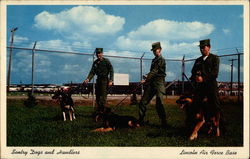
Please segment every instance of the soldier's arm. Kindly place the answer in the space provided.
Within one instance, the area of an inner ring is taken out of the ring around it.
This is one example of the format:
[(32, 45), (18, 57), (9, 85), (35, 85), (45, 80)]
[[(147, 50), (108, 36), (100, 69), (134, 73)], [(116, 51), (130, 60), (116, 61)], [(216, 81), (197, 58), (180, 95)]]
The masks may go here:
[(110, 61), (108, 60), (107, 59), (109, 70), (109, 81), (112, 82), (113, 82), (114, 74), (113, 67)]
[(92, 65), (92, 67), (87, 77), (87, 78), (89, 81), (94, 77), (95, 73), (95, 61)]
[(196, 82), (197, 72), (202, 70), (199, 70), (202, 68), (198, 68), (197, 64), (198, 60), (197, 58), (196, 60), (191, 71), (192, 75), (191, 75), (190, 79), (192, 82)]
[(219, 66), (220, 60), (216, 55), (212, 61), (211, 60), (212, 65), (211, 72), (208, 74), (204, 74), (204, 78), (203, 76), (204, 82), (214, 80), (218, 77), (219, 70)]

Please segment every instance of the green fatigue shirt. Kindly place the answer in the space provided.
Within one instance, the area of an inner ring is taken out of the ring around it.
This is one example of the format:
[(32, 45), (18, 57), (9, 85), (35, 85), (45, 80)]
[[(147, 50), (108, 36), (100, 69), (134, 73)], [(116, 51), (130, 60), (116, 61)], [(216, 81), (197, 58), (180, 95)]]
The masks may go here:
[(151, 81), (152, 81), (159, 79), (163, 79), (163, 81), (166, 75), (165, 70), (166, 72), (166, 63), (164, 58), (160, 55), (161, 56), (155, 57), (152, 61), (152, 62), (151, 66), (150, 71), (147, 75), (146, 82)]
[(202, 56), (197, 59), (196, 60), (192, 69), (192, 73), (191, 80), (194, 81), (197, 74), (199, 72), (203, 79), (204, 86), (208, 88), (208, 90), (213, 90), (217, 89), (217, 83), (216, 78), (218, 77), (219, 67), (220, 60), (219, 60), (218, 56), (215, 55), (210, 53), (208, 57), (207, 57), (204, 61)]
[(110, 80), (108, 81), (113, 81), (113, 77), (114, 71), (113, 73), (113, 68), (110, 62), (107, 58), (103, 58), (102, 60), (96, 59), (98, 60), (95, 60), (90, 71), (88, 76), (87, 79), (91, 80), (95, 74), (96, 76), (97, 74), (97, 78), (99, 79), (103, 78), (107, 78)]

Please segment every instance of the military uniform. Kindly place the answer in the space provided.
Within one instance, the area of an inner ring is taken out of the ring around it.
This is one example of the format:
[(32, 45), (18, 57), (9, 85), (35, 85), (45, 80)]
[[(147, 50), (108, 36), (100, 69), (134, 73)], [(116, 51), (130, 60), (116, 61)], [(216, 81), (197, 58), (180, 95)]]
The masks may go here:
[[(145, 115), (146, 110), (146, 106), (151, 100), (154, 96), (155, 94), (156, 96), (156, 109), (159, 117), (163, 126), (167, 125), (166, 124), (166, 115), (165, 110), (163, 104), (163, 97), (165, 93), (165, 85), (164, 87), (166, 72), (165, 74), (166, 68), (166, 63), (164, 58), (160, 55), (161, 56), (156, 56), (152, 61), (150, 71), (147, 75), (145, 85), (146, 85), (146, 89), (145, 90), (141, 100), (139, 104), (139, 123), (143, 124), (143, 120)], [(151, 46), (153, 47), (152, 51), (154, 49), (161, 48), (160, 45), (160, 43), (155, 43)]]
[[(196, 60), (192, 69), (192, 73), (191, 80), (195, 84), (194, 99), (194, 104), (199, 107), (203, 107), (208, 114), (210, 115), (214, 115), (216, 111), (220, 110), (218, 95), (218, 89), (217, 82), (216, 78), (218, 77), (219, 67), (220, 60), (219, 60), (218, 56), (215, 55), (211, 53), (206, 57), (206, 59), (202, 56), (197, 59)], [(199, 83), (195, 81), (197, 75), (202, 77), (203, 78), (203, 82)], [(201, 104), (205, 97), (206, 98), (208, 103), (207, 106)], [(208, 43), (210, 47), (210, 41), (208, 40), (199, 41), (202, 43)]]
[(96, 76), (97, 74), (96, 87), (96, 95), (97, 111), (103, 111), (105, 107), (107, 96), (107, 91), (108, 83), (111, 81), (113, 81), (113, 68), (109, 60), (109, 59), (103, 57), (103, 59), (101, 60), (99, 59), (95, 60), (93, 64), (87, 79), (91, 80), (95, 74)]

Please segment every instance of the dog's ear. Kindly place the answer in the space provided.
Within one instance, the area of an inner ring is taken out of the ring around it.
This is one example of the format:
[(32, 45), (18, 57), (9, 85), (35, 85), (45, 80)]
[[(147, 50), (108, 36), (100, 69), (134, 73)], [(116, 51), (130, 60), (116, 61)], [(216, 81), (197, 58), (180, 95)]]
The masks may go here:
[(194, 101), (190, 98), (186, 98), (185, 100), (190, 104)]

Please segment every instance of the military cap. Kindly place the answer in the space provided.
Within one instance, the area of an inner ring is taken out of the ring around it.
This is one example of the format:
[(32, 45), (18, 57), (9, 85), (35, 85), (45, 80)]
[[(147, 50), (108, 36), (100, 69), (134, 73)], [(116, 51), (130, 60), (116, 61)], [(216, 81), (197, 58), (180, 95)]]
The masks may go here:
[(210, 46), (210, 39), (206, 39), (204, 40), (200, 40), (200, 46), (199, 44), (200, 47), (205, 46)]
[(159, 48), (161, 48), (161, 46), (160, 42), (156, 42), (152, 44), (152, 48), (151, 51), (153, 51)]
[(103, 48), (96, 48), (95, 51), (96, 54), (102, 53), (103, 52)]

